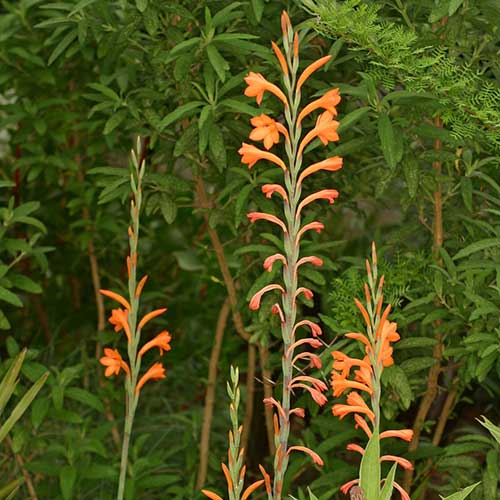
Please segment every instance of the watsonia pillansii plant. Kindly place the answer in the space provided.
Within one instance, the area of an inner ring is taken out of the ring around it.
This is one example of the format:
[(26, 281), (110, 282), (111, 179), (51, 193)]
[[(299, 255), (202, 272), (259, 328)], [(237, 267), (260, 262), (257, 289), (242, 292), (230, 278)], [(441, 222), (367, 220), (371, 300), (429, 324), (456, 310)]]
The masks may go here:
[[(409, 496), (394, 479), (397, 465), (409, 470), (413, 466), (408, 460), (394, 455), (380, 456), (380, 440), (393, 437), (411, 441), (413, 433), (410, 429), (380, 431), (380, 413), (381, 379), (383, 370), (393, 364), (391, 343), (397, 342), (400, 337), (397, 331), (397, 324), (387, 319), (391, 308), (389, 303), (382, 313), (384, 276), (377, 282), (377, 257), (374, 243), (372, 249), (372, 263), (366, 262), (368, 278), (365, 284), (366, 308), (358, 299), (354, 300), (360, 311), (366, 324), (366, 333), (347, 333), (346, 337), (359, 341), (365, 353), (364, 359), (352, 358), (340, 351), (334, 351), (332, 355), (334, 359), (331, 383), (334, 397), (340, 397), (344, 392), (353, 389), (347, 395), (347, 404), (337, 404), (333, 406), (333, 414), (341, 419), (352, 413), (356, 422), (356, 427), (360, 427), (370, 439), (365, 448), (355, 444), (349, 444), (346, 449), (358, 452), (362, 455), (359, 478), (349, 481), (340, 488), (346, 495), (351, 488), (361, 488), (364, 500), (391, 500), (394, 487), (398, 490), (403, 500), (410, 500)], [(383, 461), (395, 462), (381, 488), (381, 465)], [(368, 404), (360, 394), (366, 393), (369, 398)], [(352, 368), (357, 368), (354, 372), (354, 377), (350, 378)]]
[[(263, 142), (264, 150), (252, 144), (243, 143), (239, 151), (242, 157), (242, 162), (251, 168), (260, 160), (268, 160), (283, 171), (283, 183), (262, 185), (262, 192), (269, 198), (276, 194), (283, 203), (283, 218), (260, 212), (249, 213), (248, 217), (252, 223), (261, 220), (268, 221), (279, 226), (283, 232), (284, 254), (277, 253), (268, 257), (264, 263), (264, 268), (270, 271), (277, 262), (281, 262), (283, 269), (283, 284), (276, 283), (265, 286), (252, 297), (249, 306), (253, 310), (259, 309), (262, 296), (269, 291), (278, 291), (282, 299), (272, 307), (272, 312), (280, 317), (284, 353), (282, 359), (283, 387), (281, 402), (271, 397), (263, 401), (276, 409), (275, 420), (275, 437), (274, 478), (272, 488), (270, 482), (266, 480), (268, 499), (278, 500), (282, 498), (283, 481), (291, 452), (298, 451), (308, 454), (316, 464), (323, 465), (323, 461), (315, 451), (303, 446), (289, 446), (290, 420), (292, 415), (304, 418), (304, 408), (291, 408), (291, 396), (293, 391), (300, 389), (307, 390), (318, 405), (324, 405), (327, 400), (323, 392), (327, 390), (327, 385), (322, 381), (301, 373), (294, 376), (294, 372), (304, 360), (313, 367), (321, 367), (320, 358), (312, 352), (302, 351), (296, 354), (298, 348), (319, 348), (322, 344), (316, 337), (322, 333), (318, 325), (308, 320), (297, 321), (297, 299), (301, 293), (308, 299), (313, 298), (313, 291), (298, 284), (300, 266), (306, 265), (321, 266), (323, 261), (315, 256), (301, 256), (301, 240), (307, 231), (321, 232), (325, 225), (319, 221), (302, 224), (302, 210), (315, 200), (328, 200), (331, 204), (338, 196), (336, 189), (324, 189), (304, 197), (301, 192), (306, 186), (309, 176), (321, 170), (336, 171), (342, 168), (342, 159), (337, 156), (303, 167), (305, 148), (318, 137), (324, 145), (339, 139), (337, 129), (339, 124), (334, 118), (337, 114), (336, 107), (340, 100), (338, 89), (329, 90), (321, 97), (301, 108), (301, 89), (311, 74), (329, 61), (330, 56), (323, 57), (312, 63), (299, 74), (299, 36), (292, 28), (288, 15), (284, 11), (281, 19), (283, 34), (284, 54), (273, 41), (272, 47), (281, 67), (284, 90), (269, 81), (261, 74), (250, 72), (245, 79), (247, 86), (244, 95), (256, 98), (257, 104), (261, 103), (264, 93), (269, 92), (279, 99), (283, 105), (285, 125), (264, 114), (251, 119), (252, 128), (250, 139)], [(304, 134), (302, 129), (303, 121), (311, 114), (317, 115), (315, 126)], [(279, 141), (284, 138), (286, 157), (282, 158), (270, 151)], [(313, 335), (297, 339), (305, 326)]]
[(171, 349), (170, 345), (171, 335), (166, 331), (162, 331), (140, 348), (141, 335), (142, 331), (148, 322), (165, 312), (165, 308), (154, 310), (148, 313), (138, 322), (138, 313), (141, 294), (147, 279), (147, 274), (137, 283), (137, 271), (138, 243), (140, 224), (140, 214), (142, 202), (142, 181), (145, 170), (145, 162), (141, 158), (141, 142), (138, 138), (136, 151), (131, 152), (132, 163), (131, 182), (132, 196), (130, 213), (131, 219), (131, 225), (128, 230), (130, 252), (126, 259), (128, 275), (128, 300), (116, 293), (108, 290), (99, 290), (102, 294), (118, 302), (123, 307), (113, 309), (109, 321), (114, 327), (115, 332), (124, 331), (127, 342), (127, 350), (128, 364), (122, 357), (117, 349), (105, 348), (104, 355), (99, 361), (106, 367), (105, 376), (118, 375), (122, 369), (125, 374), (125, 389), (126, 411), (118, 492), (117, 499), (122, 500), (124, 496), (130, 439), (134, 418), (138, 403), (141, 389), (147, 381), (165, 378), (165, 370), (161, 362), (154, 362), (141, 377), (140, 374), (143, 356), (154, 347), (158, 348), (160, 355)]

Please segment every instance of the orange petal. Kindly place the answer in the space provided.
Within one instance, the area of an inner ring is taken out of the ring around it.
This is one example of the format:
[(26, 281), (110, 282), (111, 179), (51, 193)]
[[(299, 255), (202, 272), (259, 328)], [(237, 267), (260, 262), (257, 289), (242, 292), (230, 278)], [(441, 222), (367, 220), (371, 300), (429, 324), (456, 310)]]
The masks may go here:
[(102, 289), (98, 291), (102, 294), (106, 296), (115, 300), (124, 306), (127, 310), (131, 311), (131, 307), (129, 303), (125, 298), (118, 294), (114, 292), (107, 290)]
[(162, 314), (168, 310), (166, 308), (162, 308), (153, 311), (145, 315), (141, 320), (138, 326), (138, 329), (141, 330), (145, 325), (148, 322), (152, 319)]
[(301, 75), (297, 83), (296, 92), (298, 93), (302, 86), (312, 73), (328, 62), (332, 58), (330, 54), (319, 59), (308, 66)]

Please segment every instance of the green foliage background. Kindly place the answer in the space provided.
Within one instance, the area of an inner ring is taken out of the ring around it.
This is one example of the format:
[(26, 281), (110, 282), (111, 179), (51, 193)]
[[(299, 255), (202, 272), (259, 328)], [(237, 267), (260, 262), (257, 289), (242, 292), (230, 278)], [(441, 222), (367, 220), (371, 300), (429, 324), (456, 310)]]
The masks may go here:
[[(276, 82), (280, 77), (269, 43), (280, 38), (280, 11), (287, 9), (295, 26), (303, 26), (302, 65), (330, 53), (334, 59), (311, 80), (311, 96), (337, 85), (341, 90), (339, 143), (314, 150), (318, 160), (335, 153), (344, 157), (344, 170), (318, 178), (316, 188), (334, 186), (342, 194), (333, 208), (312, 208), (309, 214), (325, 222), (326, 231), (312, 240), (309, 249), (325, 259), (323, 270), (306, 274), (306, 283), (315, 293), (315, 303), (303, 303), (303, 313), (321, 317), (326, 345), (322, 375), (328, 381), (332, 350), (344, 345), (341, 334), (361, 327), (352, 298), (362, 295), (364, 260), (372, 240), (377, 242), (387, 283), (386, 298), (392, 303), (402, 339), (385, 382), (384, 418), (411, 427), (427, 387), (427, 375), (441, 346), (439, 390), (425, 422), (419, 449), (408, 455), (406, 443), (390, 451), (417, 461), (412, 490), (430, 500), (482, 479), (472, 498), (494, 500), (498, 495), (499, 446), (474, 419), (482, 414), (498, 423), (500, 361), (500, 95), (499, 84), (500, 4), (495, 0), (388, 0), (218, 1), (89, 0), (57, 2), (24, 0), (0, 3), (0, 373), (4, 373), (22, 347), (28, 346), (21, 385), (28, 387), (48, 369), (50, 376), (31, 408), (0, 450), (0, 476), (5, 482), (21, 477), (23, 468), (32, 476), (39, 499), (112, 499), (120, 455), (111, 437), (110, 410), (121, 428), (124, 404), (119, 380), (104, 380), (95, 355), (97, 343), (115, 343), (118, 337), (108, 328), (100, 333), (92, 270), (97, 271), (103, 287), (124, 291), (128, 187), (127, 153), (138, 133), (147, 143), (146, 204), (139, 267), (151, 276), (143, 297), (150, 307), (167, 306), (170, 310), (159, 325), (173, 333), (172, 351), (166, 355), (167, 381), (146, 387), (136, 421), (127, 498), (201, 498), (195, 487), (204, 392), (216, 321), (227, 292), (209, 232), (214, 229), (222, 242), (229, 269), (238, 285), (239, 309), (252, 340), (270, 348), (273, 380), (279, 387), (280, 357), (277, 326), (265, 301), (258, 315), (247, 311), (250, 295), (274, 276), (261, 270), (261, 261), (275, 249), (276, 236), (247, 225), (245, 212), (256, 209), (272, 213), (275, 206), (261, 194), (258, 185), (273, 180), (273, 172), (260, 165), (248, 172), (236, 151), (249, 132), (249, 117), (278, 109), (270, 98), (258, 110), (243, 94), (243, 76), (251, 69)], [(322, 471), (303, 458), (293, 460), (288, 475), (289, 493), (303, 500), (308, 484), (319, 499), (341, 498), (338, 486), (354, 476), (358, 464), (344, 445), (362, 434), (331, 416), (331, 403), (321, 410), (304, 401), (309, 417), (295, 426), (293, 439), (315, 449), (326, 461)], [(247, 347), (229, 320), (221, 353), (214, 421), (212, 427), (207, 483), (222, 492), (220, 462), (224, 457), (229, 423), (224, 387), (231, 363), (240, 366), (244, 402)], [(253, 472), (266, 459), (267, 449), (262, 403), (262, 375), (259, 366), (248, 465)], [(442, 439), (432, 444), (434, 430), (448, 393), (456, 391)], [(436, 245), (435, 192), (442, 190), (443, 245)], [(200, 185), (207, 192), (208, 204), (200, 203)]]

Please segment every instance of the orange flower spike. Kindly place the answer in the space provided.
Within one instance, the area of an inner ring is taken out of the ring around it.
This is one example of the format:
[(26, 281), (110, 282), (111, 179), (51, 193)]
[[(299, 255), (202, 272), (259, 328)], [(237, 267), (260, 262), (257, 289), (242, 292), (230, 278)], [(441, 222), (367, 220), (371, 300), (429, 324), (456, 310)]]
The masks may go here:
[(279, 166), (285, 172), (288, 170), (284, 162), (277, 156), (272, 153), (265, 151), (263, 151), (251, 144), (243, 143), (238, 152), (242, 157), (241, 162), (249, 166), (247, 168), (251, 168), (260, 160), (267, 160), (272, 162)]
[(170, 351), (171, 349), (170, 343), (171, 339), (171, 335), (167, 331), (163, 331), (153, 339), (145, 344), (141, 349), (138, 354), (139, 357), (141, 357), (149, 350), (154, 347), (158, 347), (160, 351), (160, 356), (163, 356), (163, 351)]
[(315, 126), (304, 138), (301, 142), (299, 148), (297, 155), (301, 157), (304, 149), (313, 139), (317, 137), (322, 141), (323, 145), (327, 145), (330, 142), (340, 140), (337, 131), (339, 125), (338, 121), (333, 120), (333, 114), (328, 111), (324, 111), (318, 118)]
[(325, 64), (331, 59), (332, 55), (327, 55), (317, 60), (308, 66), (303, 72), (299, 78), (297, 84), (296, 89), (296, 93), (300, 92), (301, 87), (310, 76), (313, 73), (318, 69)]
[(107, 290), (102, 289), (98, 291), (102, 294), (118, 302), (123, 305), (126, 309), (130, 311), (131, 307), (129, 303), (125, 298), (118, 294), (114, 292)]
[(246, 489), (243, 493), (241, 500), (247, 500), (252, 493), (256, 490), (263, 484), (265, 483), (265, 482), (264, 478), (253, 483), (249, 486)]
[(127, 364), (125, 363), (120, 354), (116, 349), (105, 348), (104, 350), (105, 356), (101, 357), (99, 361), (104, 366), (106, 366), (105, 375), (106, 377), (110, 377), (112, 375), (118, 375), (121, 368), (126, 372), (127, 376), (130, 376), (130, 370)]
[(229, 491), (233, 491), (234, 488), (232, 480), (230, 474), (229, 470), (225, 464), (223, 463), (222, 462), (221, 466), (225, 477), (227, 482), (228, 489)]
[(208, 490), (202, 489), (201, 492), (207, 497), (212, 500), (223, 500), (223, 498), (216, 494)]
[(139, 298), (142, 292), (144, 286), (148, 278), (148, 275), (145, 275), (141, 280), (137, 286), (135, 296), (137, 298)]
[(336, 106), (340, 103), (341, 99), (338, 88), (336, 88), (326, 92), (323, 96), (310, 103), (303, 108), (298, 117), (297, 122), (297, 126), (301, 123), (304, 118), (314, 111), (318, 109), (323, 109), (330, 112), (333, 116), (337, 116), (337, 111)]
[(248, 97), (256, 97), (257, 104), (260, 105), (265, 91), (269, 91), (277, 97), (288, 107), (288, 101), (284, 93), (279, 87), (265, 79), (265, 78), (261, 73), (250, 72), (244, 79), (247, 85), (247, 87), (243, 93)]
[(137, 385), (135, 391), (138, 395), (140, 391), (144, 384), (150, 380), (162, 379), (166, 378), (164, 366), (159, 362), (155, 362), (148, 370), (140, 379)]
[(145, 315), (141, 320), (138, 326), (138, 330), (141, 330), (149, 321), (158, 316), (159, 316), (167, 311), (167, 308), (162, 308), (153, 311)]
[(299, 186), (301, 185), (305, 178), (314, 173), (321, 170), (332, 171), (336, 171), (342, 168), (343, 161), (341, 157), (335, 156), (322, 161), (311, 165), (303, 170), (303, 171), (299, 177), (297, 184)]
[(284, 75), (288, 75), (288, 68), (286, 60), (283, 54), (280, 49), (274, 41), (271, 42), (272, 48), (279, 62), (281, 67), (284, 74)]

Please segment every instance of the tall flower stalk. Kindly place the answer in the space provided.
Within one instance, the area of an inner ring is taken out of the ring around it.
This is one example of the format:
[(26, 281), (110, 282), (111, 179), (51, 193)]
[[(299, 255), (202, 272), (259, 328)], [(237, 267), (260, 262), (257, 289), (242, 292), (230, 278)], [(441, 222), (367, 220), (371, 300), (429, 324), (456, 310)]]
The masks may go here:
[[(392, 455), (380, 455), (380, 439), (395, 437), (411, 442), (413, 433), (411, 429), (380, 431), (380, 413), (381, 377), (384, 369), (394, 364), (392, 356), (393, 350), (391, 343), (397, 342), (400, 337), (397, 331), (397, 324), (388, 320), (391, 307), (389, 303), (382, 313), (384, 275), (378, 280), (376, 247), (372, 244), (372, 262), (366, 261), (367, 281), (364, 286), (365, 290), (366, 307), (356, 298), (355, 303), (362, 315), (366, 326), (366, 333), (347, 333), (346, 337), (359, 341), (365, 353), (364, 359), (352, 358), (340, 351), (331, 352), (334, 359), (331, 383), (334, 397), (340, 397), (345, 391), (355, 389), (347, 394), (347, 404), (337, 404), (333, 406), (333, 414), (341, 419), (349, 414), (353, 414), (357, 426), (364, 430), (369, 439), (365, 448), (353, 443), (347, 446), (347, 450), (356, 451), (362, 455), (359, 478), (349, 481), (342, 486), (340, 490), (347, 494), (352, 487), (362, 489), (364, 500), (390, 500), (394, 488), (398, 490), (403, 500), (410, 500), (409, 496), (394, 479), (397, 465), (409, 470), (413, 469), (412, 464), (404, 458)], [(380, 464), (385, 461), (394, 462), (393, 466), (381, 488), (381, 469)], [(370, 397), (367, 403), (360, 394), (365, 393)], [(351, 369), (355, 367), (354, 377), (349, 379)]]
[(130, 206), (130, 216), (131, 224), (128, 229), (129, 243), (129, 254), (126, 259), (128, 279), (128, 300), (123, 296), (108, 290), (100, 290), (100, 293), (118, 302), (122, 307), (117, 309), (113, 309), (109, 321), (114, 327), (115, 332), (124, 331), (127, 341), (127, 348), (128, 364), (117, 349), (105, 348), (100, 363), (106, 367), (105, 376), (118, 375), (122, 369), (125, 373), (125, 395), (126, 409), (117, 499), (122, 500), (124, 496), (128, 461), (128, 453), (134, 419), (140, 395), (141, 388), (150, 380), (165, 378), (165, 370), (161, 362), (154, 362), (144, 374), (140, 376), (142, 360), (143, 356), (152, 348), (157, 347), (161, 355), (171, 349), (170, 344), (171, 337), (168, 331), (162, 331), (140, 348), (141, 335), (142, 331), (148, 322), (166, 312), (165, 308), (154, 310), (148, 313), (138, 321), (138, 315), (141, 293), (148, 277), (146, 274), (137, 284), (138, 243), (140, 226), (140, 215), (142, 204), (142, 182), (145, 171), (145, 163), (143, 159), (140, 163), (142, 144), (138, 138), (136, 149), (131, 152), (132, 166), (130, 180), (132, 195)]
[[(305, 361), (313, 367), (321, 368), (321, 361), (316, 354), (301, 350), (305, 348), (319, 348), (322, 344), (316, 337), (321, 334), (321, 327), (309, 320), (297, 321), (297, 299), (302, 293), (307, 300), (313, 298), (313, 292), (307, 288), (299, 285), (299, 268), (303, 265), (322, 266), (322, 260), (315, 256), (301, 256), (301, 239), (308, 230), (320, 232), (325, 226), (317, 220), (304, 225), (302, 221), (302, 211), (311, 202), (323, 199), (333, 203), (339, 193), (333, 189), (325, 189), (303, 197), (302, 191), (309, 176), (320, 170), (335, 171), (342, 167), (342, 160), (338, 155), (303, 168), (304, 154), (307, 146), (318, 137), (324, 145), (339, 139), (337, 131), (339, 123), (333, 119), (337, 115), (336, 107), (340, 100), (338, 88), (330, 90), (321, 97), (301, 108), (301, 89), (311, 74), (329, 61), (330, 56), (322, 57), (299, 73), (299, 34), (293, 30), (288, 15), (284, 11), (281, 18), (284, 52), (273, 42), (272, 47), (281, 68), (283, 88), (266, 80), (262, 74), (250, 72), (245, 79), (247, 85), (245, 95), (256, 98), (257, 104), (261, 103), (265, 91), (273, 94), (283, 105), (285, 125), (264, 114), (251, 119), (253, 129), (249, 139), (263, 142), (265, 150), (244, 142), (239, 151), (245, 164), (251, 169), (258, 160), (265, 160), (280, 168), (283, 173), (283, 184), (265, 184), (261, 189), (268, 198), (278, 194), (283, 203), (283, 219), (267, 213), (255, 212), (247, 214), (251, 222), (266, 220), (279, 226), (283, 232), (284, 254), (277, 253), (268, 257), (264, 263), (264, 268), (270, 271), (277, 262), (281, 262), (283, 269), (283, 283), (267, 285), (252, 297), (249, 306), (253, 311), (259, 309), (262, 296), (269, 291), (278, 291), (282, 300), (274, 304), (271, 311), (280, 317), (283, 346), (282, 370), (283, 386), (280, 402), (271, 397), (264, 400), (266, 404), (275, 408), (275, 437), (274, 478), (273, 485), (266, 487), (269, 499), (278, 500), (282, 498), (283, 482), (291, 452), (300, 451), (309, 455), (317, 465), (323, 465), (321, 458), (311, 449), (301, 446), (289, 446), (290, 420), (292, 415), (304, 418), (304, 409), (292, 408), (291, 399), (293, 391), (300, 389), (307, 390), (317, 404), (324, 405), (327, 399), (323, 393), (328, 388), (322, 381), (306, 375), (293, 373)], [(313, 113), (318, 115), (315, 126), (305, 134), (302, 128), (303, 122)], [(270, 150), (284, 137), (286, 157), (282, 158)], [(296, 339), (304, 326), (311, 331), (312, 336)]]

